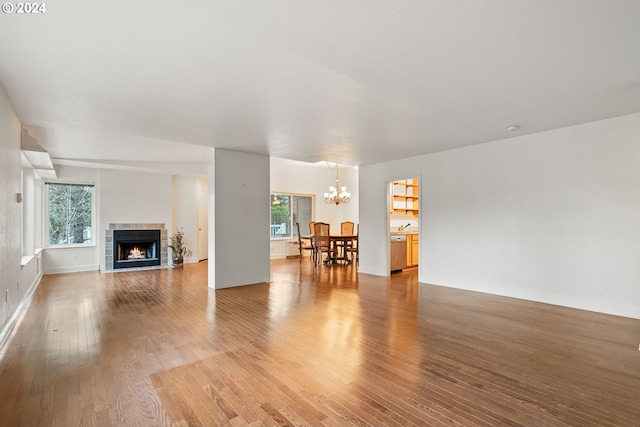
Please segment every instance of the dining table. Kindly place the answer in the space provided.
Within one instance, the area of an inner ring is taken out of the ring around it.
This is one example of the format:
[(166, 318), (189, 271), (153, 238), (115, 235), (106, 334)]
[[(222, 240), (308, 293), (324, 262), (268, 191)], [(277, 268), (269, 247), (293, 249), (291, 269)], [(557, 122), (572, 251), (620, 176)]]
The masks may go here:
[[(357, 243), (358, 237), (357, 235), (330, 235), (329, 237), (331, 243), (336, 250), (335, 255), (331, 257), (326, 257), (322, 262), (326, 264), (330, 262), (335, 265), (339, 260), (343, 260), (348, 265), (352, 263), (352, 260), (348, 258), (346, 248), (349, 242), (353, 243)], [(338, 253), (338, 249), (337, 243), (340, 242), (344, 243), (343, 249), (343, 253), (341, 254)], [(302, 239), (309, 239), (313, 242), (314, 238), (314, 234), (306, 236), (301, 236)]]

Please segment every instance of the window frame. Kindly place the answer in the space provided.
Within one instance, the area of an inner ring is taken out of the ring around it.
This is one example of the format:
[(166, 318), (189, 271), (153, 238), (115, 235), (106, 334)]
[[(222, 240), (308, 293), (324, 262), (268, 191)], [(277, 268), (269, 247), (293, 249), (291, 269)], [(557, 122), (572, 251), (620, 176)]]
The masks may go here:
[[(273, 196), (289, 196), (289, 217), (288, 219), (291, 232), (290, 236), (273, 237), (270, 230), (270, 240), (275, 241), (284, 240), (288, 240), (297, 239), (297, 231), (295, 228), (295, 223), (293, 220), (293, 212), (291, 207), (293, 206), (293, 197), (310, 198), (311, 210), (311, 222), (315, 216), (315, 195), (313, 194), (296, 193), (286, 192), (271, 191), (269, 198), (271, 208), (271, 201), (273, 200)], [(272, 218), (270, 209), (270, 227), (275, 224), (271, 224)]]
[[(44, 232), (43, 245), (46, 248), (50, 248), (54, 249), (59, 248), (82, 248), (95, 247), (97, 246), (96, 235), (96, 188), (95, 183), (87, 182), (78, 182), (64, 181), (46, 180), (44, 183), (43, 190), (44, 203), (43, 228)], [(65, 185), (72, 186), (91, 187), (91, 241), (86, 243), (56, 244), (50, 244), (50, 208), (49, 189), (48, 185)]]

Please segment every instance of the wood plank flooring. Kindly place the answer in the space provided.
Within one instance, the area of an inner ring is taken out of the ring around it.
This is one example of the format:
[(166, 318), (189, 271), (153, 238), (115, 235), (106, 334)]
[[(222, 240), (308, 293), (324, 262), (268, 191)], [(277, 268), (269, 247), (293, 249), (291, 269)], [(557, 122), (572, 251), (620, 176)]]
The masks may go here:
[(272, 283), (214, 291), (207, 288), (207, 263), (187, 264), (184, 268), (112, 273), (91, 272), (45, 276), (14, 332), (0, 351), (0, 426), (427, 426), (640, 426), (640, 320), (630, 319), (417, 283), (417, 271), (405, 272), (386, 278), (357, 274), (353, 266), (313, 266), (295, 259), (272, 261)]

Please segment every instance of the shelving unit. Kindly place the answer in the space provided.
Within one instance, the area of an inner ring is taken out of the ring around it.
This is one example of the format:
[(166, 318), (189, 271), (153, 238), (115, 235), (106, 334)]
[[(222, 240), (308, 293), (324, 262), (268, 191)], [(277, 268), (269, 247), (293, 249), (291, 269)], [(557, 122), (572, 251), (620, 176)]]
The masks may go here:
[(411, 214), (417, 216), (419, 211), (419, 187), (417, 178), (395, 181), (392, 182), (392, 195), (391, 212), (402, 212)]

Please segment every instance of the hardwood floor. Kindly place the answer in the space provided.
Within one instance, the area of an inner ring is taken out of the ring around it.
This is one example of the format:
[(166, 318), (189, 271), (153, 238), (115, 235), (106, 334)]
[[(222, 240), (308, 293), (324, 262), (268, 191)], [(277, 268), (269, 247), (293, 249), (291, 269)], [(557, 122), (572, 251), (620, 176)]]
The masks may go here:
[(272, 283), (214, 291), (206, 288), (207, 263), (187, 264), (182, 270), (172, 269), (111, 273), (91, 272), (46, 276), (35, 293), (32, 302), (0, 352), (0, 426), (224, 426), (295, 425), (340, 426), (388, 425), (393, 426), (439, 426), (640, 425), (640, 321), (477, 293), (417, 284), (417, 271), (405, 272), (385, 278), (356, 274), (353, 266), (316, 267), (296, 259), (272, 261)]

